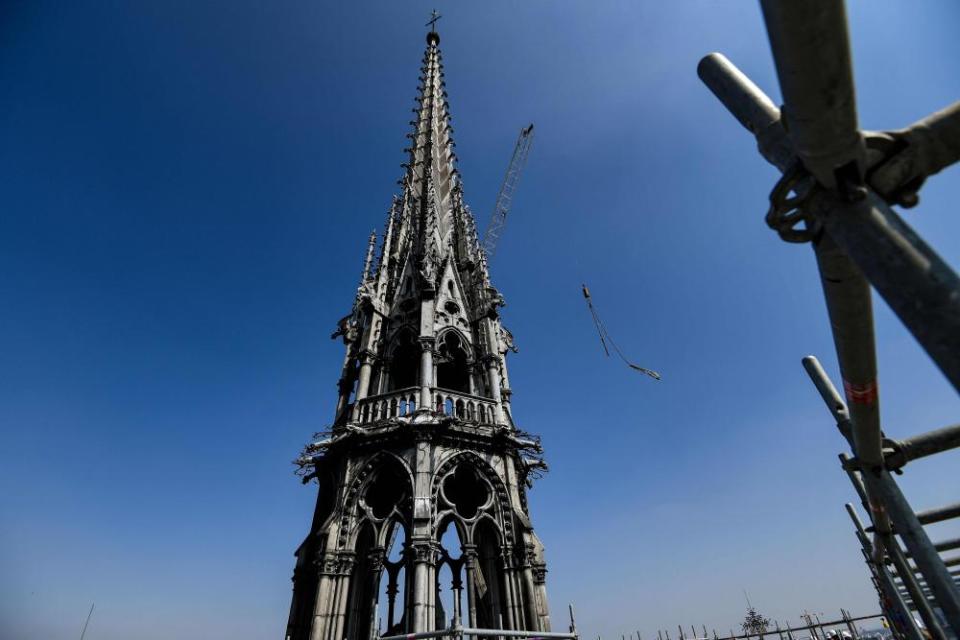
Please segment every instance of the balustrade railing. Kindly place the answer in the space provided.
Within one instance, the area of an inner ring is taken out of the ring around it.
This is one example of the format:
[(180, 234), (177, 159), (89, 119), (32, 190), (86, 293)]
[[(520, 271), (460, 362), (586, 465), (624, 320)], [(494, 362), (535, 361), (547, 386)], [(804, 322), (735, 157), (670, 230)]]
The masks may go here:
[[(491, 399), (462, 392), (436, 387), (430, 389), (431, 399), (431, 411), (438, 414), (456, 417), (463, 420), (476, 422), (480, 424), (494, 424), (496, 415), (495, 409), (496, 403)], [(365, 398), (359, 401), (357, 419), (360, 424), (369, 424), (392, 418), (410, 416), (417, 410), (420, 399), (420, 387), (409, 387)]]

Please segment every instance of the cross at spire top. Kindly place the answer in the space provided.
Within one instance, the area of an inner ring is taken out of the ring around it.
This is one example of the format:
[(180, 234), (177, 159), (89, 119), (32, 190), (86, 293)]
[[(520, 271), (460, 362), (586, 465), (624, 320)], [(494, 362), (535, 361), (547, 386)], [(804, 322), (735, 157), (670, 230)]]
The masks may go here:
[(436, 22), (443, 17), (434, 9), (431, 14), (431, 19), (424, 25), (430, 27), (430, 30), (427, 35), (427, 40), (428, 44), (439, 44), (439, 35), (436, 31)]
[(431, 33), (436, 31), (435, 27), (435, 23), (443, 17), (434, 9), (433, 9), (431, 14), (431, 18), (425, 26), (429, 26), (431, 29)]

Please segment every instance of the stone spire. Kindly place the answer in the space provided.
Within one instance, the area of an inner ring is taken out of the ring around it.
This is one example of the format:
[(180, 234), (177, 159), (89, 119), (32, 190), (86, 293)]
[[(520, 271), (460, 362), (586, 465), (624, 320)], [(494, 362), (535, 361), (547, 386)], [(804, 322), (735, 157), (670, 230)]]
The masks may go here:
[(447, 260), (453, 260), (459, 267), (477, 264), (480, 253), (474, 221), (462, 198), (462, 186), (457, 168), (448, 98), (445, 86), (439, 35), (432, 30), (427, 36), (427, 46), (422, 62), (411, 133), (407, 135), (411, 143), (407, 149), (408, 161), (404, 163), (405, 173), (401, 181), (403, 192), (396, 205), (401, 238), (382, 253), (381, 260), (388, 261), (410, 251), (425, 291), (434, 290), (440, 266)]
[[(340, 321), (334, 336), (342, 338), (345, 346), (334, 422), (307, 445), (299, 461), (305, 480), (316, 478), (321, 486), (310, 532), (298, 550), (292, 603), (286, 636), (292, 640), (369, 640), (382, 616), (385, 635), (436, 630), (452, 618), (474, 628), (549, 631), (543, 546), (533, 529), (526, 494), (534, 479), (545, 469), (539, 439), (521, 431), (512, 417), (506, 356), (513, 348), (512, 336), (500, 323), (501, 296), (490, 284), (473, 218), (465, 201), (455, 158), (437, 33), (430, 31), (423, 61), (405, 172), (386, 217), (378, 263), (373, 267), (376, 235), (370, 237), (360, 286), (351, 312)], [(444, 611), (441, 593), (452, 593), (452, 611)], [(441, 585), (440, 576), (449, 567), (453, 581)], [(444, 543), (448, 529), (457, 541)]]

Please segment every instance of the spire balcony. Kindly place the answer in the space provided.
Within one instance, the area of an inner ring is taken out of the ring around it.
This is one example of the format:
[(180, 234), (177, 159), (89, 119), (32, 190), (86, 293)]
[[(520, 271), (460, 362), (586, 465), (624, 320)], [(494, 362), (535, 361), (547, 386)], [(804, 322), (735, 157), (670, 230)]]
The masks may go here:
[[(463, 392), (437, 387), (430, 387), (431, 404), (430, 409), (435, 415), (453, 417), (466, 421), (484, 425), (496, 425), (496, 402), (492, 399)], [(362, 425), (371, 424), (394, 418), (411, 417), (419, 408), (418, 403), (421, 391), (420, 386), (412, 386), (364, 398), (358, 401), (357, 422)]]

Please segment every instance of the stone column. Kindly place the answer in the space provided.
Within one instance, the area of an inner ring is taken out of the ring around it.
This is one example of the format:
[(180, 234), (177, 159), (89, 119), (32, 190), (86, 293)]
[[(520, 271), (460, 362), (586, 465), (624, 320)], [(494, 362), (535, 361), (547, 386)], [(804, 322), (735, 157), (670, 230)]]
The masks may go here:
[(390, 380), (390, 369), (392, 361), (392, 358), (382, 358), (381, 363), (378, 381), (378, 394), (384, 394), (389, 390)]
[(340, 640), (344, 635), (344, 628), (350, 588), (352, 573), (356, 562), (354, 552), (343, 552), (338, 556), (337, 567), (338, 576), (336, 589), (334, 606), (331, 612), (331, 620), (329, 626), (329, 633), (325, 640)]
[(367, 628), (367, 638), (374, 638), (378, 623), (378, 606), (380, 578), (384, 567), (384, 563), (386, 554), (384, 548), (376, 548), (369, 553), (369, 574), (367, 578), (369, 581), (369, 624), (365, 624), (361, 619), (356, 622), (359, 629)]
[(413, 555), (413, 572), (414, 576), (412, 593), (406, 594), (412, 601), (413, 627), (409, 630), (415, 633), (434, 630), (435, 620), (435, 604), (437, 544), (429, 539), (416, 539), (411, 542), (411, 551)]
[(472, 395), (479, 395), (476, 386), (476, 364), (477, 363), (473, 362), (468, 363), (469, 371), (468, 379), (469, 385), (469, 393)]
[(495, 403), (495, 424), (503, 424), (505, 421), (503, 413), (501, 386), (501, 382), (499, 370), (499, 356), (490, 355), (486, 357), (486, 364), (490, 389), (490, 394)]
[(462, 625), (461, 599), (462, 597), (463, 583), (461, 578), (462, 574), (463, 560), (457, 562), (451, 562), (450, 565), (452, 576), (452, 583), (451, 587), (453, 594), (453, 617), (455, 625)]
[(391, 629), (395, 623), (395, 607), (396, 597), (399, 591), (398, 582), (399, 567), (391, 564), (388, 568), (388, 581), (387, 592), (388, 602), (387, 625), (387, 630)]
[(505, 548), (501, 551), (500, 564), (502, 568), (504, 592), (502, 596), (503, 608), (502, 614), (506, 623), (506, 629), (519, 630), (523, 629), (523, 620), (519, 610), (520, 604), (516, 587), (516, 574), (511, 549)]
[(468, 624), (467, 626), (476, 628), (477, 624), (477, 595), (475, 591), (474, 573), (477, 560), (477, 553), (475, 545), (468, 545), (464, 544), (462, 547), (462, 555), (464, 560), (465, 574), (467, 584), (466, 588), (467, 592)]
[(551, 627), (550, 622), (545, 581), (547, 571), (545, 563), (534, 563), (532, 566), (533, 580), (535, 587), (535, 601), (540, 625), (538, 630), (543, 631), (550, 631)]
[(421, 408), (431, 408), (431, 400), (430, 389), (433, 385), (433, 352), (435, 344), (435, 338), (430, 336), (422, 336), (418, 339), (421, 346), (421, 359), (420, 376), (421, 396), (419, 404)]
[(523, 567), (519, 577), (522, 581), (522, 589), (524, 596), (524, 605), (523, 612), (527, 620), (527, 628), (531, 630), (543, 630), (540, 625), (540, 618), (539, 611), (536, 600), (536, 592), (532, 567), (528, 562)]
[(367, 397), (369, 393), (369, 386), (372, 369), (375, 358), (374, 354), (370, 351), (364, 350), (360, 355), (360, 365), (357, 390), (352, 417), (354, 421), (358, 420), (360, 413), (360, 401)]
[(352, 359), (351, 348), (348, 344), (346, 351), (342, 367), (341, 377), (338, 382), (338, 400), (336, 412), (336, 417), (339, 418), (347, 406), (352, 388), (353, 381), (352, 376)]
[(319, 581), (314, 605), (313, 622), (311, 629), (310, 640), (325, 640), (328, 634), (328, 629), (335, 600), (335, 593), (337, 582), (337, 562), (335, 554), (320, 552), (315, 561)]

